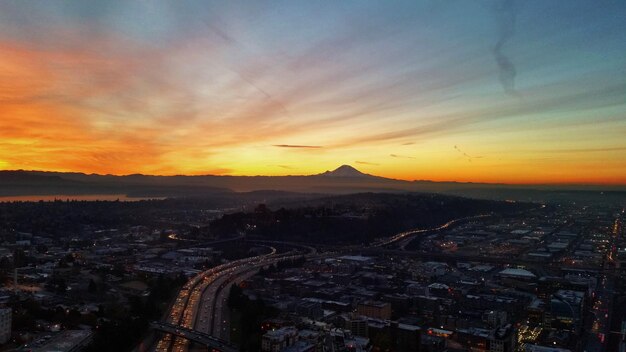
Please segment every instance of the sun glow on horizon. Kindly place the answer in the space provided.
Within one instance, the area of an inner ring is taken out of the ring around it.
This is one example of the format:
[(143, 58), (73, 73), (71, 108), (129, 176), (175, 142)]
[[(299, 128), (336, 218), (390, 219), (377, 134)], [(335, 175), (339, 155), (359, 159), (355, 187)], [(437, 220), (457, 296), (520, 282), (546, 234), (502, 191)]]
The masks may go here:
[[(311, 4), (304, 2), (275, 5), (191, 2), (180, 6), (167, 2), (7, 2), (0, 5), (0, 170), (18, 169), (113, 174), (313, 175), (347, 163), (367, 173), (396, 179), (527, 184), (601, 184), (626, 185), (626, 61), (623, 35), (626, 24), (606, 14), (626, 10), (626, 3), (617, 3), (601, 8), (580, 0), (549, 7), (537, 0), (511, 12), (516, 17), (514, 34), (499, 53), (515, 65), (513, 72), (499, 65), (492, 49), (499, 36), (499, 13), (472, 3), (433, 6), (430, 2)], [(585, 25), (568, 15), (566, 7), (588, 14)]]

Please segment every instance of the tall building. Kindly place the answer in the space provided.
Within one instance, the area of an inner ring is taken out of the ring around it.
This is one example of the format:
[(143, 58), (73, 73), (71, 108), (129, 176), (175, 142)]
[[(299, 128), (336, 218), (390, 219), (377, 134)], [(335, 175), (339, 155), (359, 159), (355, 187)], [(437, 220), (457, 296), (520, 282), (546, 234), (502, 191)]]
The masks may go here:
[(0, 344), (4, 344), (4, 343), (8, 342), (11, 336), (12, 311), (10, 308), (0, 308)]

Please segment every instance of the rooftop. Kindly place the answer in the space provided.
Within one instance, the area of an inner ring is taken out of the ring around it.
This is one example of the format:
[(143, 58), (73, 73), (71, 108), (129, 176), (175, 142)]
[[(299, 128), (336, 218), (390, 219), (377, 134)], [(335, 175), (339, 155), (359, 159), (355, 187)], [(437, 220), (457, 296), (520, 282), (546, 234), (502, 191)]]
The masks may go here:
[(514, 268), (508, 268), (499, 272), (500, 275), (506, 276), (519, 277), (529, 278), (533, 278), (537, 277), (533, 273), (529, 271), (524, 269)]

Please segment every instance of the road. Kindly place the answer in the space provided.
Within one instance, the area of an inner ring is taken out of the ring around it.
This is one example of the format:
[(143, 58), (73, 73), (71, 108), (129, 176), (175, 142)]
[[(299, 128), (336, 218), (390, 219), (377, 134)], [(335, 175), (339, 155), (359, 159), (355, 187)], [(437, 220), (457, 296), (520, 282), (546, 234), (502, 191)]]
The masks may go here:
[[(229, 289), (233, 283), (240, 281), (255, 274), (260, 267), (271, 265), (282, 260), (294, 259), (303, 256), (295, 251), (278, 254), (274, 247), (269, 247), (272, 251), (268, 254), (243, 259), (224, 264), (206, 271), (189, 280), (180, 291), (164, 323), (213, 336), (226, 344), (229, 338), (228, 319), (224, 317)], [(172, 334), (166, 334), (155, 344), (154, 351), (167, 351), (184, 352), (188, 350), (190, 343), (189, 339), (182, 336), (176, 336)]]
[(194, 330), (180, 327), (178, 325), (161, 322), (155, 322), (151, 324), (153, 328), (178, 336), (198, 342), (204, 345), (209, 346), (214, 349), (218, 349), (223, 352), (234, 352), (238, 351), (237, 347), (227, 344), (220, 340), (213, 337), (208, 334)]
[[(407, 241), (417, 235), (446, 229), (460, 222), (487, 217), (491, 215), (480, 215), (455, 219), (437, 227), (426, 229), (417, 229), (400, 233), (378, 241), (368, 246), (349, 246), (335, 249), (331, 252), (320, 254), (312, 247), (295, 243), (279, 242), (274, 243), (294, 247), (294, 251), (278, 254), (275, 248), (271, 247), (271, 253), (230, 262), (210, 269), (199, 274), (187, 282), (180, 291), (164, 322), (159, 323), (169, 326), (177, 326), (186, 331), (196, 331), (203, 336), (211, 336), (227, 345), (230, 335), (230, 324), (226, 305), (229, 291), (232, 285), (252, 276), (262, 267), (274, 264), (281, 260), (295, 259), (304, 255), (295, 249), (308, 251), (305, 257), (309, 259), (348, 253), (357, 249), (363, 250), (372, 249)], [(166, 333), (155, 345), (153, 350), (161, 352), (173, 351), (178, 352), (186, 352), (189, 348), (190, 343), (189, 339), (192, 335), (188, 333), (184, 336)], [(271, 242), (264, 241), (268, 247)]]
[(401, 246), (405, 246), (410, 242), (409, 239), (412, 239), (415, 235), (448, 229), (450, 227), (460, 222), (465, 221), (483, 218), (491, 216), (490, 214), (482, 214), (480, 215), (460, 218), (452, 220), (442, 225), (433, 228), (423, 229), (416, 229), (403, 232), (397, 234), (388, 238), (383, 239), (375, 242), (369, 247), (373, 248), (385, 246), (396, 243), (401, 243)]
[(618, 217), (614, 222), (611, 239), (603, 263), (602, 272), (599, 279), (595, 293), (595, 298), (593, 306), (589, 310), (590, 325), (587, 333), (585, 350), (588, 352), (605, 352), (610, 332), (611, 315), (614, 295), (614, 268), (617, 251), (616, 241), (621, 231), (621, 222)]
[[(201, 297), (206, 288), (219, 279), (234, 272), (240, 267), (244, 267), (252, 265), (256, 262), (262, 263), (264, 259), (276, 257), (276, 252), (275, 248), (271, 248), (271, 252), (268, 254), (243, 259), (223, 264), (205, 271), (197, 275), (188, 281), (179, 292), (165, 320), (166, 323), (178, 325), (184, 328), (193, 328)], [(176, 337), (171, 334), (167, 334), (157, 342), (154, 351), (186, 351), (189, 343), (189, 341), (181, 337)]]

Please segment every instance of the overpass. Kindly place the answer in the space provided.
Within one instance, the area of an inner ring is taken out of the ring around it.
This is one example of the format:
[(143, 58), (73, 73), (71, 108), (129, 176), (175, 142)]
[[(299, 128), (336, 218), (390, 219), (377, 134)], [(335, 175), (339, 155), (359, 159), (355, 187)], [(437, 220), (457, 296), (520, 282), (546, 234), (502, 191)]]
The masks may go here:
[(174, 335), (175, 335), (208, 347), (211, 351), (230, 352), (238, 352), (238, 348), (223, 340), (213, 337), (209, 334), (186, 328), (174, 324), (163, 322), (155, 322), (157, 321), (151, 323), (151, 328)]

